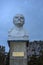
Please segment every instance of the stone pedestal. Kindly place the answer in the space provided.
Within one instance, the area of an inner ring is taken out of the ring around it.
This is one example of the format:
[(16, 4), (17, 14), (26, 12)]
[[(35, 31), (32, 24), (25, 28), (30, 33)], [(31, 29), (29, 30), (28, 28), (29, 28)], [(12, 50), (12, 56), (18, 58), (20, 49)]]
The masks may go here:
[(8, 41), (10, 48), (10, 65), (27, 65), (27, 49), (26, 45), (28, 41)]

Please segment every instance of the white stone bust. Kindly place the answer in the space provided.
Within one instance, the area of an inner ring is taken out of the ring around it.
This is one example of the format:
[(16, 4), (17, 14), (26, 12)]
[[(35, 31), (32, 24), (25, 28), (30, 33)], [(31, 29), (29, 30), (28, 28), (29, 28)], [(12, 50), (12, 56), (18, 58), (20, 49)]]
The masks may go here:
[(27, 31), (24, 30), (23, 26), (25, 22), (24, 16), (21, 14), (17, 14), (15, 17), (14, 15), (13, 22), (15, 26), (15, 28), (13, 28), (9, 31), (8, 35), (8, 39), (11, 40), (30, 40), (28, 39), (28, 35)]

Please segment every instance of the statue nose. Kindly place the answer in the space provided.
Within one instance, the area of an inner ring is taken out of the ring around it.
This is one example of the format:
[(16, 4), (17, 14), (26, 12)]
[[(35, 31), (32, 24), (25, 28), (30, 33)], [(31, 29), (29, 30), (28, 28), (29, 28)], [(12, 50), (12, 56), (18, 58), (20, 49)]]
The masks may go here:
[(20, 23), (20, 20), (18, 20), (18, 23)]
[(17, 19), (20, 20), (20, 19), (21, 18)]
[(20, 19), (18, 19), (18, 23), (20, 23)]

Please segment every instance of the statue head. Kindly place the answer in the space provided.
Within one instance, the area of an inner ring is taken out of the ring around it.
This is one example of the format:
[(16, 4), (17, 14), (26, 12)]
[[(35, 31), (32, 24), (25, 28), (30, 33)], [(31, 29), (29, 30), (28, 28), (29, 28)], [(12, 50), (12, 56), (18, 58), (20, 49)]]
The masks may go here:
[(13, 22), (14, 23), (16, 27), (22, 27), (24, 24), (24, 16), (21, 14), (17, 14), (15, 17), (14, 15)]

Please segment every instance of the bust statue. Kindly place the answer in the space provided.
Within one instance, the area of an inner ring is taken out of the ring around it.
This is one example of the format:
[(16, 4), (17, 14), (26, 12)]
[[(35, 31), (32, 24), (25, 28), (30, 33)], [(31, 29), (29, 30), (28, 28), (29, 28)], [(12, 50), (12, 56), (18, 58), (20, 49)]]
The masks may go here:
[(17, 14), (15, 17), (14, 15), (13, 22), (15, 26), (15, 28), (12, 28), (9, 32), (8, 36), (9, 40), (28, 40), (28, 35), (27, 31), (25, 31), (23, 27), (24, 23), (25, 20), (23, 15), (21, 14)]

